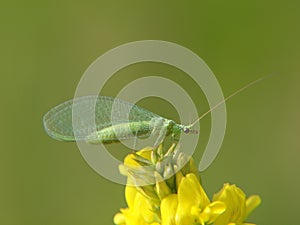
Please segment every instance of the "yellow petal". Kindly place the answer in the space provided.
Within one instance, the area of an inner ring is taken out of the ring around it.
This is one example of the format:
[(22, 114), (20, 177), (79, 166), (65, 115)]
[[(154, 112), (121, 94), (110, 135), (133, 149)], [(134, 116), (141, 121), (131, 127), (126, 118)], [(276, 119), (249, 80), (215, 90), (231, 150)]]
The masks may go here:
[(261, 201), (261, 198), (257, 195), (253, 195), (249, 197), (246, 201), (246, 219), (252, 211), (259, 205), (260, 205)]
[(115, 224), (120, 225), (124, 225), (126, 224), (126, 220), (125, 216), (121, 213), (117, 213), (114, 217), (113, 220)]
[[(154, 211), (154, 207), (151, 201), (145, 197), (145, 196), (140, 193), (137, 193), (136, 196), (133, 209), (135, 214), (140, 214), (144, 221), (148, 223), (148, 222), (152, 222), (156, 220), (157, 218), (157, 216), (155, 212)], [(138, 222), (137, 224), (139, 224)]]
[(125, 192), (125, 196), (127, 204), (129, 208), (133, 208), (134, 204), (134, 202), (136, 195), (138, 192), (136, 188), (137, 187), (126, 185)]
[[(141, 150), (136, 153), (137, 154), (145, 158), (146, 159), (150, 160), (151, 159), (151, 155), (153, 148), (149, 147), (147, 147)], [(125, 157), (124, 162), (125, 165), (130, 166), (139, 166), (139, 165), (135, 160), (135, 155), (133, 154), (129, 154), (129, 155)]]
[(171, 194), (164, 198), (161, 203), (161, 217), (162, 221), (161, 225), (176, 225), (175, 221), (175, 217), (178, 203), (177, 196), (176, 194)]
[(203, 210), (209, 203), (210, 205), (210, 201), (207, 196), (198, 179), (195, 174), (191, 173), (183, 177), (179, 186), (178, 193), (178, 198), (179, 204), (184, 204), (188, 207), (192, 206), (196, 206)]
[(155, 212), (153, 206), (150, 201), (146, 198), (133, 187), (131, 186), (126, 186), (126, 200), (129, 207), (125, 209), (121, 209), (121, 215), (117, 214), (114, 219), (115, 223), (117, 224), (124, 225), (122, 224), (131, 225), (147, 225), (151, 224), (151, 223), (159, 220), (158, 216)]
[(189, 165), (190, 163), (190, 173), (194, 173), (198, 178), (199, 176), (199, 172), (198, 168), (195, 163), (193, 158), (190, 158)]
[(182, 179), (183, 177), (183, 175), (181, 171), (178, 171), (175, 176), (176, 178), (176, 185), (177, 193)]
[(157, 195), (158, 195), (160, 199), (162, 199), (171, 194), (172, 193), (170, 188), (169, 187), (160, 175), (159, 173), (155, 172), (154, 174), (157, 181), (158, 181), (160, 182), (156, 182), (156, 189)]
[(140, 224), (147, 224), (148, 221), (153, 221), (155, 216), (153, 210), (152, 212), (152, 207), (151, 205), (143, 195), (139, 193), (137, 193), (134, 201), (134, 205), (132, 211), (131, 220), (133, 225)]
[(181, 179), (178, 190), (178, 204), (176, 216), (175, 221), (176, 219), (176, 224), (192, 224), (196, 221), (202, 222), (200, 217), (199, 219), (199, 214), (210, 202), (207, 196), (199, 182), (199, 181), (195, 174), (190, 173)]
[(151, 157), (153, 149), (152, 147), (146, 147), (141, 150), (137, 152), (137, 154), (149, 160), (151, 159)]
[(205, 222), (209, 224), (214, 222), (217, 218), (218, 217), (226, 210), (226, 204), (220, 201), (215, 201), (213, 202), (207, 206), (201, 214), (201, 216)]
[(226, 210), (223, 214), (219, 216), (215, 222), (215, 225), (222, 225), (230, 223), (241, 223), (245, 220), (246, 214), (246, 197), (243, 191), (239, 188), (234, 185), (224, 184), (224, 185), (220, 192), (214, 195), (213, 200), (216, 201), (221, 201), (225, 203), (226, 205)]

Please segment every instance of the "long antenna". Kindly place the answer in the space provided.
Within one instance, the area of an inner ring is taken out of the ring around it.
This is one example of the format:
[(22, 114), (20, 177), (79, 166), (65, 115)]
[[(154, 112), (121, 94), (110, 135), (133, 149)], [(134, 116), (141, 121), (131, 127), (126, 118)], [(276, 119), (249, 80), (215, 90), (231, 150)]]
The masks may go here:
[(209, 110), (203, 114), (189, 126), (193, 127), (198, 121), (199, 121), (212, 111), (228, 100), (233, 97), (237, 94), (241, 92), (255, 84), (261, 81), (274, 74), (271, 74), (264, 76), (257, 79), (251, 82), (237, 90), (228, 96), (220, 102), (218, 103)]

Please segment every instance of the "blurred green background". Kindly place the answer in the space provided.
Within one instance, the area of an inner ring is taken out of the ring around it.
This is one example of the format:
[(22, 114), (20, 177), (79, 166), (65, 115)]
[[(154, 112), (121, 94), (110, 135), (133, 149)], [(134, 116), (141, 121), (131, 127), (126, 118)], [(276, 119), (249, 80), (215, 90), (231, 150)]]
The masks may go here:
[[(221, 151), (214, 163), (202, 174), (204, 185), (210, 196), (221, 188), (224, 182), (236, 183), (248, 194), (259, 193), (264, 203), (250, 216), (249, 221), (259, 224), (295, 224), (300, 218), (298, 203), (300, 186), (299, 166), (300, 148), (299, 139), (300, 119), (299, 89), (300, 29), (299, 2), (295, 1), (138, 1), (64, 1), (19, 1), (1, 2), (0, 11), (1, 102), (0, 215), (0, 225), (81, 225), (112, 224), (113, 215), (125, 204), (123, 193), (124, 187), (106, 180), (93, 171), (82, 158), (75, 144), (54, 141), (45, 134), (42, 124), (42, 117), (45, 112), (62, 101), (72, 98), (78, 82), (86, 68), (99, 56), (118, 45), (138, 40), (155, 39), (174, 42), (190, 49), (202, 57), (214, 72), (226, 96), (238, 88), (259, 77), (271, 73), (279, 74), (256, 85), (227, 102), (228, 120), (227, 131)], [(126, 68), (115, 75), (103, 90), (103, 94), (114, 96), (126, 83), (142, 76), (158, 74), (180, 83), (194, 99), (200, 114), (206, 111), (207, 105), (201, 90), (181, 72), (171, 67), (152, 63), (144, 63)], [(176, 119), (176, 112), (171, 114), (170, 105), (158, 100), (145, 99), (142, 103), (150, 109), (164, 116)], [(209, 117), (201, 122), (201, 140), (195, 157), (199, 161), (209, 133)], [(118, 151), (121, 146), (111, 146), (112, 151)]]

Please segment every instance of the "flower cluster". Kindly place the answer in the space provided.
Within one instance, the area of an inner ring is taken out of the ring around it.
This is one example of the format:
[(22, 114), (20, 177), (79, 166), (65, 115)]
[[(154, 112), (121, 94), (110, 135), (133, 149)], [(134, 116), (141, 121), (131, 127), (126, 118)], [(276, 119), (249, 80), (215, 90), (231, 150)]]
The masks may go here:
[(161, 146), (157, 149), (146, 148), (134, 154), (130, 154), (125, 158), (124, 163), (120, 168), (120, 172), (128, 177), (128, 183), (125, 190), (125, 195), (128, 207), (120, 210), (121, 212), (116, 214), (114, 218), (114, 223), (118, 225), (205, 225), (209, 224), (222, 225), (251, 225), (245, 222), (250, 212), (260, 204), (260, 197), (256, 195), (251, 196), (247, 199), (244, 192), (239, 188), (234, 185), (224, 184), (223, 188), (210, 200), (202, 187), (197, 169), (192, 158), (189, 158), (173, 146), (164, 153)]

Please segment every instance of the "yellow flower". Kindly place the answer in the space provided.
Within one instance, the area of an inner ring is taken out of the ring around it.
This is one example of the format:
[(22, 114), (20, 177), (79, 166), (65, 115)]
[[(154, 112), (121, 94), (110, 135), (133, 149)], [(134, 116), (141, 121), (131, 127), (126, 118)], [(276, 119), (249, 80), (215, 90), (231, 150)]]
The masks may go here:
[(213, 223), (218, 216), (224, 212), (226, 207), (223, 202), (217, 201), (211, 203), (199, 182), (199, 181), (195, 174), (191, 173), (180, 179), (181, 181), (178, 188), (178, 194), (172, 194), (163, 199), (161, 205), (161, 213), (162, 225), (184, 225), (201, 224), (201, 225)]
[(166, 197), (162, 200), (160, 208), (161, 210), (162, 225), (175, 225), (175, 219), (178, 203), (178, 199), (176, 194), (172, 194)]
[(126, 186), (125, 193), (126, 201), (128, 205), (128, 208), (122, 209), (121, 208), (121, 213), (117, 213), (114, 218), (114, 223), (118, 225), (154, 225), (158, 224), (159, 219), (158, 215), (154, 212), (153, 206), (149, 200), (139, 192), (138, 192), (136, 188), (131, 186)]
[(187, 224), (208, 224), (213, 223), (216, 217), (224, 212), (226, 207), (222, 202), (215, 202), (211, 203), (201, 185), (197, 177), (192, 173), (185, 176), (181, 181), (179, 185), (178, 192), (178, 207), (176, 213), (176, 224), (180, 225)]
[[(153, 151), (153, 148), (149, 147), (147, 147), (135, 153), (140, 156), (141, 156), (146, 159), (149, 160), (151, 160), (151, 155)], [(138, 164), (136, 160), (135, 162), (135, 159), (134, 154), (129, 154), (129, 155), (125, 157), (124, 162), (125, 165), (132, 166), (140, 167), (139, 162)]]
[(217, 225), (246, 225), (249, 223), (244, 223), (250, 213), (254, 209), (260, 204), (261, 200), (259, 196), (255, 195), (251, 196), (247, 199), (245, 193), (239, 188), (234, 185), (224, 184), (224, 185), (220, 192), (214, 195), (213, 200), (216, 201), (221, 201), (225, 203), (227, 207), (225, 212), (221, 216), (217, 218), (214, 224)]
[[(128, 207), (129, 208), (121, 209), (121, 213), (117, 213), (114, 217), (114, 223), (118, 225), (158, 225), (160, 220), (158, 215), (155, 209), (156, 205), (152, 200), (149, 195), (151, 195), (151, 191), (153, 192), (152, 195), (155, 195), (154, 190), (148, 187), (139, 187), (133, 186), (133, 182), (127, 171), (123, 166), (120, 169), (122, 173), (127, 175), (128, 179), (127, 184), (125, 190), (125, 196)], [(141, 167), (135, 159), (135, 154), (130, 154), (125, 158), (124, 163), (127, 166), (137, 169)], [(152, 150), (151, 148), (146, 148), (136, 153), (146, 159), (150, 159)]]
[(120, 167), (121, 173), (127, 176), (127, 183), (125, 191), (125, 195), (128, 208), (122, 209), (114, 216), (114, 223), (118, 225), (207, 225), (211, 224), (218, 225), (252, 225), (248, 223), (244, 223), (250, 212), (260, 204), (260, 199), (258, 195), (250, 196), (247, 200), (243, 191), (234, 185), (225, 184), (221, 191), (213, 196), (213, 202), (209, 199), (200, 183), (199, 174), (192, 158), (187, 157), (184, 153), (177, 150), (172, 145), (166, 152), (161, 145), (156, 149), (150, 148), (145, 148), (134, 154), (128, 155), (124, 161), (124, 165)]

